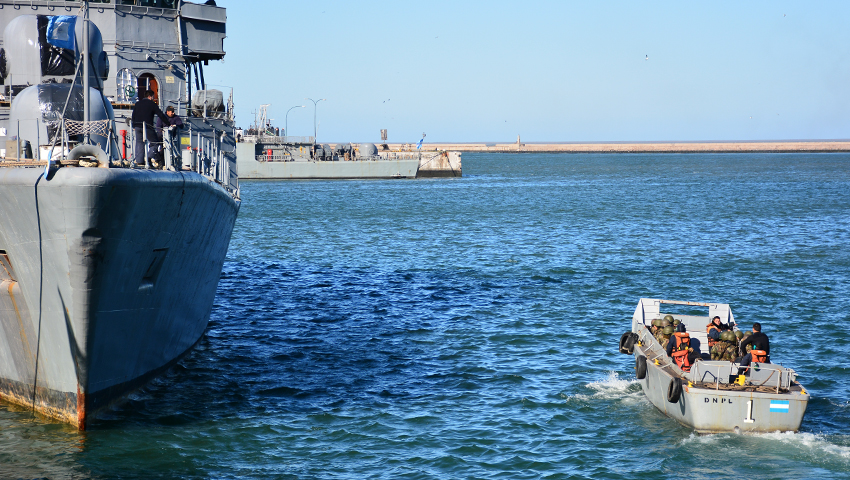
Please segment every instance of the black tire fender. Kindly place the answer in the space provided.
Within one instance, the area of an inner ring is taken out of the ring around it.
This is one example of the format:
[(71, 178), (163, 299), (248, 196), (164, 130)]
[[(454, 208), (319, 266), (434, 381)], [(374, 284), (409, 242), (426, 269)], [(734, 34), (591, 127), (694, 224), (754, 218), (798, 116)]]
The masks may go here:
[(646, 377), (647, 369), (646, 357), (639, 354), (636, 358), (636, 364), (635, 368), (636, 372), (636, 377), (639, 379), (643, 379)]
[(630, 333), (630, 336), (626, 340), (624, 346), (626, 353), (630, 355), (634, 353), (634, 346), (637, 342), (639, 338), (636, 333)]
[(619, 344), (619, 352), (624, 354), (628, 354), (628, 353), (625, 348), (626, 341), (630, 338), (632, 332), (628, 331), (621, 336), (621, 338)]
[(669, 403), (678, 403), (681, 396), (682, 390), (682, 384), (681, 379), (677, 377), (673, 377), (670, 382), (668, 386), (667, 393), (667, 399)]

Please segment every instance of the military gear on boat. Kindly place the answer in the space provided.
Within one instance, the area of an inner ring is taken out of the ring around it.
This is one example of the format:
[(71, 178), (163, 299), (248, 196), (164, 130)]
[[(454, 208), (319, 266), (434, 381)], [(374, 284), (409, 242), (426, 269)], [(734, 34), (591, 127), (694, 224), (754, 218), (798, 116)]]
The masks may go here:
[(713, 347), (711, 347), (710, 354), (712, 360), (722, 360), (727, 348), (729, 347), (729, 343), (724, 341), (720, 341), (715, 343)]
[(727, 330), (728, 331), (724, 331), (720, 334), (720, 338), (725, 341), (730, 342), (736, 342), (737, 340), (736, 336), (732, 332)]
[(673, 322), (675, 320), (673, 316), (668, 314), (663, 317), (663, 320), (667, 320)]
[(654, 326), (660, 326), (662, 320), (660, 319), (653, 319), (651, 323), (653, 327)]
[(736, 329), (735, 334), (739, 341), (740, 340), (743, 338), (744, 334), (742, 331)]
[(666, 320), (662, 320), (661, 325), (659, 325), (663, 328), (664, 327), (671, 326), (672, 324), (670, 321)]
[(673, 334), (675, 329), (672, 325), (667, 325), (669, 326), (665, 326), (662, 330), (662, 334), (669, 337)]

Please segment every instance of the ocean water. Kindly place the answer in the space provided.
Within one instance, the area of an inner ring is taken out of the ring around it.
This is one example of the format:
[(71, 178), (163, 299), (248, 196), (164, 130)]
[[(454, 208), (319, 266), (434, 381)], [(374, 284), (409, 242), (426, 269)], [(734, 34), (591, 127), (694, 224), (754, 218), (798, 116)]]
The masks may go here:
[[(166, 374), (81, 432), (0, 403), (0, 478), (288, 478), (347, 479), (374, 478), (565, 478), (850, 478), (850, 335), (850, 154), (692, 154), (686, 155), (464, 154), (464, 178), (436, 180), (242, 182), (242, 204), (207, 334), (197, 349)], [(616, 351), (640, 297), (729, 302), (740, 325), (759, 321), (771, 339), (773, 361), (795, 368), (813, 397), (799, 433), (697, 435), (661, 414), (646, 400), (634, 378), (633, 359)]]

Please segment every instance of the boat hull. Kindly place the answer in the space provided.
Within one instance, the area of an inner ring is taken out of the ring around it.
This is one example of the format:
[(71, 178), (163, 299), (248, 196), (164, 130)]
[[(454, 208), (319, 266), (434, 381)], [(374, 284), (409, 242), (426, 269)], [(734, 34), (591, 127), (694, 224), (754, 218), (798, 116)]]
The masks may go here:
[(63, 168), (49, 181), (39, 177), (42, 169), (4, 168), (0, 173), (0, 243), (5, 264), (0, 289), (0, 397), (31, 408), (43, 414), (75, 425), (82, 430), (97, 413), (168, 368), (195, 345), (204, 333), (240, 203), (217, 184), (195, 173), (97, 168)]
[(320, 161), (306, 160), (261, 162), (254, 159), (254, 152), (256, 147), (254, 143), (238, 143), (237, 148), (237, 166), (240, 180), (251, 179), (378, 179), (401, 178), (415, 178), (419, 167), (419, 159), (398, 159), (355, 161)]
[[(667, 395), (669, 385), (675, 375), (653, 362), (648, 362), (645, 378), (639, 380), (643, 392), (653, 405), (664, 414), (699, 433), (746, 432), (750, 433), (784, 431), (799, 431), (810, 395), (801, 392), (793, 393), (776, 393), (734, 391), (688, 386), (688, 380), (684, 378), (681, 395), (675, 403), (668, 402)], [(641, 347), (636, 347), (635, 356), (647, 356), (652, 359), (652, 353)], [(771, 405), (781, 405), (781, 408), (772, 408)]]

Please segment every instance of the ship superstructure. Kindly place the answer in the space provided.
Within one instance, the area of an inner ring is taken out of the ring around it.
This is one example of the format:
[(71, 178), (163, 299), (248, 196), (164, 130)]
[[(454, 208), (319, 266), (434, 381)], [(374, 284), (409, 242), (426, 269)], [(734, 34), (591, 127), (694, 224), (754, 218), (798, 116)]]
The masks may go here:
[[(224, 57), (226, 11), (214, 5), (164, 0), (118, 0), (111, 2), (0, 0), (0, 79), (0, 162), (0, 398), (85, 429), (90, 417), (168, 368), (195, 345), (204, 333), (240, 203), (234, 138), (232, 92), (226, 102), (221, 91), (206, 88), (202, 65)], [(173, 134), (163, 129), (162, 154), (153, 153), (158, 139), (148, 137), (142, 166), (133, 162), (134, 133), (128, 120), (141, 91), (152, 90), (160, 107), (173, 106), (188, 128)]]

